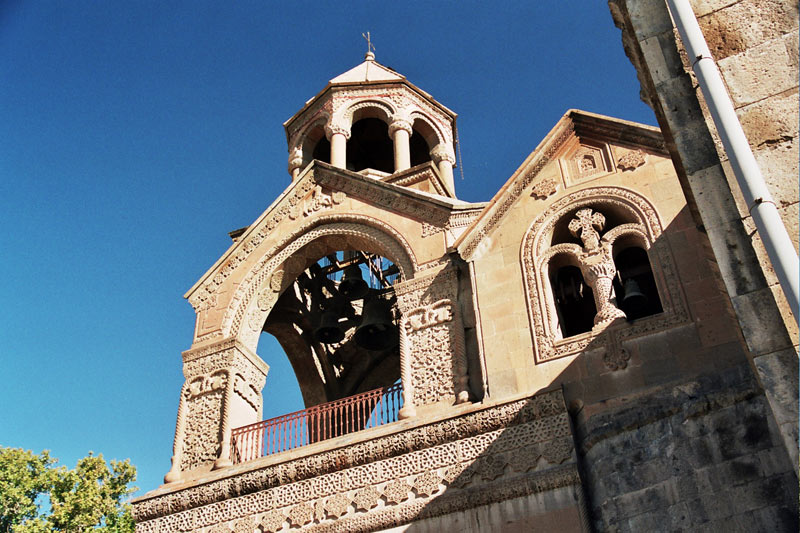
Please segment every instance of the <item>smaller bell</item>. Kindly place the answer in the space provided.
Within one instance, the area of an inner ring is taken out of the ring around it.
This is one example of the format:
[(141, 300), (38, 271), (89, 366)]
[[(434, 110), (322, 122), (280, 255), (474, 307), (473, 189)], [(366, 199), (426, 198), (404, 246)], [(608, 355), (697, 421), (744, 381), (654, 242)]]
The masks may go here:
[(339, 342), (344, 339), (345, 334), (339, 323), (339, 318), (336, 312), (329, 310), (323, 312), (320, 318), (320, 323), (318, 327), (314, 329), (313, 333), (316, 340), (324, 344), (330, 344)]
[(360, 266), (355, 264), (344, 268), (342, 280), (338, 289), (340, 294), (346, 297), (350, 300), (354, 300), (362, 298), (368, 293), (369, 288), (367, 284), (363, 279)]
[(646, 295), (642, 293), (638, 282), (633, 278), (629, 278), (624, 282), (623, 289), (624, 295), (621, 302), (622, 309), (631, 320), (642, 316), (642, 310), (647, 306), (648, 299)]
[(385, 300), (374, 298), (365, 302), (362, 314), (362, 324), (358, 327), (354, 336), (356, 343), (363, 348), (373, 351), (385, 350), (394, 346), (398, 343), (398, 330), (393, 321), (390, 304)]

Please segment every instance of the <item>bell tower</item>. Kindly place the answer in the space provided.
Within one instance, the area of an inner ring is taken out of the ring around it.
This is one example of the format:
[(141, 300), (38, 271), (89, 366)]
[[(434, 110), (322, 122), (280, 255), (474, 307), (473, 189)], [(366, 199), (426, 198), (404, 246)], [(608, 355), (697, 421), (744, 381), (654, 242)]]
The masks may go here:
[(425, 92), (412, 84), (402, 75), (376, 61), (374, 52), (369, 51), (361, 64), (332, 79), (322, 91), (312, 98), (292, 117), (284, 123), (289, 149), (288, 169), (294, 181), (313, 159), (388, 182), (406, 185), (415, 180), (399, 180), (409, 169), (429, 164), (434, 170), (436, 184), (430, 185), (429, 191), (455, 198), (453, 171), (456, 162), (454, 146), (456, 115)]

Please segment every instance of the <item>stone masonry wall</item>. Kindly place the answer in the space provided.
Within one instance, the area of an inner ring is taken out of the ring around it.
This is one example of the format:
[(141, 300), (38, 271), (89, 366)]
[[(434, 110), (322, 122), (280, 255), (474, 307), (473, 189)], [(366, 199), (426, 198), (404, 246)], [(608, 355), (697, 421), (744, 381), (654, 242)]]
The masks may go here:
[(798, 493), (797, 479), (777, 429), (769, 421), (769, 406), (746, 365), (713, 375), (677, 384), (612, 405), (587, 406), (578, 414), (576, 428), (590, 513), (597, 531), (669, 531), (692, 530), (715, 531), (798, 531), (797, 503)]
[[(616, 25), (622, 29), (623, 47), (637, 70), (642, 89), (642, 98), (654, 110), (697, 225), (707, 234), (718, 266), (771, 409), (796, 469), (798, 462), (798, 394), (797, 329), (768, 260), (730, 173), (730, 166), (719, 142), (664, 0), (610, 0), (609, 5)], [(797, 49), (798, 21), (797, 4), (789, 0), (763, 1), (698, 0), (692, 3), (758, 160), (790, 232), (797, 239), (798, 84)]]

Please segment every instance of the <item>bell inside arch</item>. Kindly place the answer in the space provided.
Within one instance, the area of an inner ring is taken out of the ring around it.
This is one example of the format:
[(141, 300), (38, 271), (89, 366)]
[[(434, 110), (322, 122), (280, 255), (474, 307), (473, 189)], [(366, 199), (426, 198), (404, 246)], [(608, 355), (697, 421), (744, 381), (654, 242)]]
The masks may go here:
[(647, 296), (642, 292), (637, 280), (630, 278), (623, 283), (623, 292), (624, 294), (621, 303), (622, 310), (628, 315), (638, 316), (642, 310), (647, 306), (648, 300)]
[(313, 331), (314, 338), (319, 342), (325, 344), (330, 344), (339, 342), (343, 340), (345, 335), (345, 331), (339, 324), (339, 316), (334, 310), (328, 310), (321, 313), (319, 325)]
[(357, 344), (364, 349), (375, 351), (388, 349), (398, 344), (398, 330), (394, 323), (391, 310), (391, 305), (388, 301), (377, 298), (372, 298), (365, 301), (362, 317), (362, 323), (357, 329), (354, 337)]
[(363, 298), (367, 293), (369, 288), (362, 276), (361, 267), (357, 264), (348, 266), (344, 269), (341, 282), (338, 288), (340, 294), (351, 300)]

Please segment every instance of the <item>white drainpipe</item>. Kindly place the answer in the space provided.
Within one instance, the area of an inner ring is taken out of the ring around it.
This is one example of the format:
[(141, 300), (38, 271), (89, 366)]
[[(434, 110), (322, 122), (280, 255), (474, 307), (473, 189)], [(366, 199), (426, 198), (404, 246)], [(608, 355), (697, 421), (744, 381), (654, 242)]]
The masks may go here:
[(692, 61), (694, 71), (743, 195), (792, 312), (797, 323), (800, 295), (800, 263), (792, 242), (764, 180), (709, 49), (691, 6), (688, 0), (666, 0), (689, 57)]

